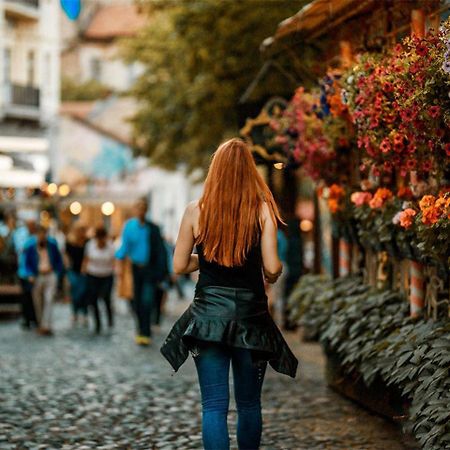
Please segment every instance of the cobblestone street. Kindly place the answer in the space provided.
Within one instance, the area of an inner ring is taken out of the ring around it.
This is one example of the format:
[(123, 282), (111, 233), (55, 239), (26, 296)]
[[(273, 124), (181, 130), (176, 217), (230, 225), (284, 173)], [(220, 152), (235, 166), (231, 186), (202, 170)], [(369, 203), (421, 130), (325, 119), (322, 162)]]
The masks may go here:
[[(151, 348), (138, 348), (133, 342), (133, 323), (122, 304), (118, 315), (116, 328), (111, 335), (93, 336), (85, 329), (70, 329), (69, 305), (58, 305), (56, 314), (57, 324), (55, 338), (38, 337), (20, 329), (17, 322), (1, 322), (0, 330), (0, 449), (80, 449), (201, 449), (199, 396), (193, 364), (190, 360), (177, 375), (171, 376), (171, 370), (159, 353), (159, 346), (172, 320), (166, 319)], [(402, 437), (394, 426), (368, 413), (331, 391), (325, 386), (322, 375), (323, 363), (319, 348), (315, 343), (299, 345), (297, 336), (288, 336), (301, 362), (299, 376), (294, 380), (277, 374), (269, 368), (264, 390), (263, 405), (264, 426), (263, 449), (305, 449), (411, 450), (410, 446), (402, 443)], [(231, 408), (230, 425), (235, 419), (233, 403)], [(177, 311), (186, 305), (173, 301)], [(235, 448), (234, 435), (231, 448)]]

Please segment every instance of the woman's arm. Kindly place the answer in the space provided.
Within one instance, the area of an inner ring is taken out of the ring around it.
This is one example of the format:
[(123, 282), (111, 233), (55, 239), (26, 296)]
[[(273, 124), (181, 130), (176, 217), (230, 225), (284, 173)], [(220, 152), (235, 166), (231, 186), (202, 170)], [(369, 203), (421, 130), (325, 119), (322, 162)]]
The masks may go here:
[(197, 271), (199, 266), (198, 259), (198, 255), (192, 254), (195, 241), (194, 236), (194, 220), (197, 206), (195, 201), (188, 205), (185, 211), (180, 227), (173, 258), (173, 269), (176, 274), (185, 274)]
[(264, 273), (267, 283), (275, 283), (282, 271), (282, 264), (278, 256), (277, 243), (277, 226), (270, 214), (268, 205), (264, 202), (261, 213), (262, 226), (261, 247)]

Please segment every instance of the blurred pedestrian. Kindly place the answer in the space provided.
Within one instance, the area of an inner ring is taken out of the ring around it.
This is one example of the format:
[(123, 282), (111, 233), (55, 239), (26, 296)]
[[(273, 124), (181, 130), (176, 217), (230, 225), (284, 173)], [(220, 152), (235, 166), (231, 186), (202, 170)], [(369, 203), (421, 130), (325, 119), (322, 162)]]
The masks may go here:
[(29, 279), (29, 275), (26, 268), (24, 251), (25, 245), (33, 235), (35, 236), (37, 229), (37, 224), (35, 220), (30, 219), (25, 222), (25, 224), (15, 229), (13, 233), (13, 241), (14, 247), (17, 257), (17, 273), (22, 290), (22, 328), (29, 329), (32, 327), (37, 327), (37, 319), (33, 300), (32, 291), (33, 286)]
[(163, 237), (164, 250), (167, 263), (167, 271), (166, 275), (163, 280), (158, 283), (156, 287), (155, 295), (154, 310), (154, 325), (160, 326), (164, 308), (167, 299), (168, 293), (172, 286), (173, 280), (172, 276), (173, 272), (173, 250), (166, 239)]
[(76, 222), (70, 231), (66, 243), (67, 273), (70, 286), (70, 293), (72, 308), (72, 324), (75, 326), (80, 318), (80, 325), (86, 326), (88, 322), (87, 317), (88, 313), (87, 294), (87, 282), (86, 275), (81, 272), (87, 239), (86, 232), (86, 228), (81, 222)]
[[(53, 217), (50, 221), (48, 228), (48, 235), (54, 239), (57, 243), (60, 252), (63, 256), (66, 250), (67, 232), (67, 227), (63, 226), (57, 219)], [(67, 292), (65, 286), (66, 271), (64, 270), (58, 275), (57, 290), (57, 298), (61, 299), (65, 299), (67, 296)]]
[[(268, 312), (267, 299), (264, 289), (264, 278), (270, 283), (275, 282), (283, 270), (277, 252), (277, 223), (281, 219), (271, 192), (258, 172), (249, 148), (241, 139), (233, 139), (222, 144), (215, 153), (206, 179), (203, 198), (188, 205), (182, 220), (174, 256), (174, 270), (178, 273), (189, 273), (200, 270), (194, 301), (173, 327), (160, 351), (177, 371), (191, 351), (194, 357), (201, 391), (203, 415), (202, 432), (204, 449), (230, 449), (227, 420), (229, 405), (229, 371), (232, 364), (235, 396), (238, 415), (237, 438), (239, 449), (259, 449), (262, 429), (261, 393), (267, 362), (277, 371), (295, 377), (297, 361)], [(195, 245), (198, 253), (192, 253)]]
[(4, 215), (0, 210), (0, 284), (14, 284), (16, 280), (17, 262), (17, 257), (14, 245), (14, 234), (16, 227), (16, 220), (13, 213), (6, 214)]
[(266, 291), (268, 296), (269, 310), (278, 323), (283, 324), (284, 313), (286, 301), (285, 292), (285, 283), (288, 272), (287, 259), (287, 251), (288, 245), (285, 233), (281, 229), (277, 229), (277, 238), (278, 254), (283, 266), (283, 271), (275, 283), (266, 286)]
[(33, 287), (32, 293), (39, 327), (38, 334), (49, 336), (53, 334), (52, 327), (52, 315), (53, 307), (57, 285), (58, 276), (63, 270), (63, 260), (56, 241), (52, 238), (48, 236), (47, 231), (44, 227), (38, 225), (36, 235), (29, 238), (24, 247), (25, 269), (29, 280)]
[(167, 274), (167, 261), (165, 249), (159, 227), (146, 219), (148, 208), (147, 199), (139, 199), (135, 205), (135, 216), (125, 223), (122, 233), (121, 245), (116, 254), (118, 261), (118, 274), (122, 277), (123, 269), (123, 260), (128, 257), (132, 263), (133, 287), (133, 297), (132, 304), (137, 324), (137, 334), (135, 340), (138, 345), (149, 345), (151, 341), (151, 317), (156, 288), (159, 282), (163, 280)]
[(99, 298), (103, 300), (107, 312), (108, 326), (111, 330), (114, 324), (114, 317), (113, 308), (111, 302), (111, 296), (114, 278), (114, 272), (115, 250), (113, 242), (109, 239), (107, 231), (104, 226), (100, 226), (95, 229), (95, 236), (86, 245), (82, 267), (82, 272), (87, 274), (87, 296), (89, 307), (93, 310), (95, 325), (95, 333), (100, 334), (102, 327), (99, 306)]
[(186, 281), (185, 275), (179, 275), (174, 273), (173, 268), (173, 255), (175, 246), (169, 239), (165, 239), (166, 248), (167, 252), (168, 260), (168, 268), (170, 280), (170, 287), (175, 289), (177, 294), (178, 300), (182, 301), (186, 300), (184, 293), (184, 288), (183, 290), (185, 279)]

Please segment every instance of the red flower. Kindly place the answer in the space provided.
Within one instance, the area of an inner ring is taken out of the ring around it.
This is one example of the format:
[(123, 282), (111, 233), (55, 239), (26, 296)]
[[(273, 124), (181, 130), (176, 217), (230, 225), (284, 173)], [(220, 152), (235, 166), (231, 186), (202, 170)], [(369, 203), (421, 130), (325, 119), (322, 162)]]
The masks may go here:
[(411, 199), (413, 196), (413, 194), (410, 188), (408, 187), (400, 187), (398, 191), (397, 196), (402, 199)]
[(416, 152), (417, 148), (415, 144), (412, 143), (407, 146), (407, 153), (412, 154)]
[(438, 118), (440, 114), (441, 108), (438, 106), (436, 105), (429, 107), (428, 112), (429, 116), (433, 118), (434, 119)]
[(394, 88), (393, 84), (390, 82), (385, 82), (383, 85), (383, 90), (386, 92), (393, 92)]
[(380, 151), (383, 153), (388, 153), (391, 149), (391, 145), (388, 138), (384, 138), (380, 145)]
[(406, 167), (410, 170), (414, 170), (416, 167), (416, 160), (410, 159), (408, 159), (406, 163)]
[(446, 154), (446, 155), (450, 157), (450, 143), (446, 143), (444, 147)]
[(431, 161), (427, 160), (422, 163), (422, 169), (424, 172), (428, 172), (432, 169), (432, 165)]
[(416, 49), (416, 53), (420, 56), (425, 56), (427, 55), (429, 51), (427, 47), (424, 43), (421, 42), (417, 44)]

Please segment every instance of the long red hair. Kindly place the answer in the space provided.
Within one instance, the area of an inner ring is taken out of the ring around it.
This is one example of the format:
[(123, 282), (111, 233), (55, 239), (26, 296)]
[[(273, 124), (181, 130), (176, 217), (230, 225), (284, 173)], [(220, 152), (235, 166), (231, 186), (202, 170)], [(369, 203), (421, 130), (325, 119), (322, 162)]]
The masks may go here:
[(197, 244), (202, 244), (205, 259), (227, 267), (239, 266), (243, 264), (250, 249), (258, 240), (261, 228), (260, 224), (261, 208), (264, 202), (268, 205), (270, 213), (274, 222), (281, 221), (280, 214), (271, 192), (257, 169), (249, 148), (245, 142), (236, 137), (221, 144), (214, 154), (212, 160), (205, 183), (203, 195), (199, 201), (200, 212), (199, 223), (199, 235), (197, 239)]

